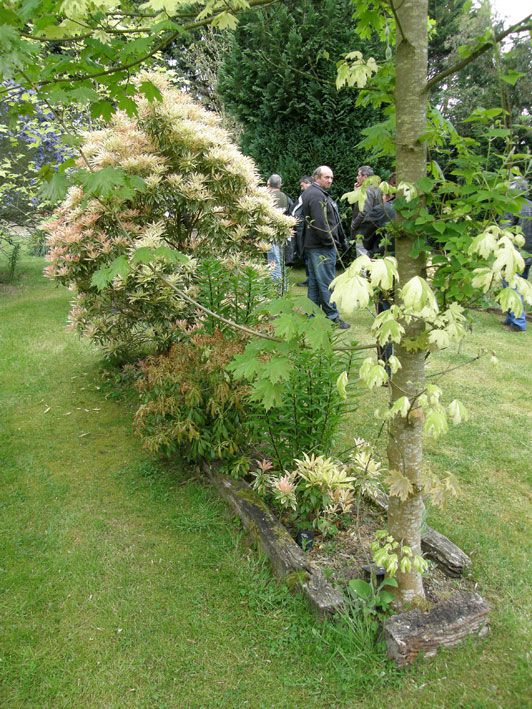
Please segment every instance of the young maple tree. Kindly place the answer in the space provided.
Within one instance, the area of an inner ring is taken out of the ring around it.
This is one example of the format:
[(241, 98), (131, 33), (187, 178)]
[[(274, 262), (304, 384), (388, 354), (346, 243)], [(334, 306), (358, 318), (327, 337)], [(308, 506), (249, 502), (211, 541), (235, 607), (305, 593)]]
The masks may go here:
[[(334, 282), (334, 296), (343, 311), (366, 306), (375, 290), (395, 291), (393, 307), (378, 316), (371, 329), (380, 345), (395, 342), (395, 356), (388, 362), (391, 372), (390, 406), (382, 415), (389, 425), (388, 451), (390, 492), (388, 515), (389, 534), (375, 558), (397, 571), (399, 603), (410, 602), (423, 597), (421, 538), (425, 494), (441, 495), (442, 487), (452, 488), (452, 480), (438, 481), (424, 471), (423, 440), (426, 434), (439, 435), (447, 430), (447, 416), (459, 423), (465, 412), (463, 405), (455, 400), (446, 410), (441, 402), (441, 390), (426, 380), (425, 366), (429, 352), (464, 338), (465, 314), (460, 303), (467, 287), (469, 296), (492, 287), (499, 290), (498, 299), (503, 310), (523, 311), (519, 294), (532, 304), (532, 287), (518, 275), (525, 265), (516, 247), (523, 246), (523, 237), (515, 231), (500, 228), (494, 220), (507, 211), (519, 211), (520, 206), (509, 188), (511, 178), (520, 175), (518, 154), (503, 158), (500, 170), (479, 169), (481, 157), (433, 112), (427, 112), (430, 90), (511, 33), (530, 29), (531, 16), (496, 36), (484, 37), (463, 52), (463, 59), (428, 80), (428, 0), (357, 1), (354, 13), (361, 36), (369, 37), (374, 31), (389, 36), (391, 24), (396, 32), (394, 114), (389, 116), (387, 130), (395, 123), (395, 155), (398, 186), (395, 206), (398, 215), (391, 229), (395, 244), (395, 256), (374, 260), (362, 255)], [(338, 85), (364, 86), (372, 74), (379, 75), (375, 61), (355, 53), (340, 64)], [(383, 361), (368, 357), (359, 373), (370, 388), (389, 379)], [(435, 160), (427, 160), (428, 145), (441, 146), (442, 137), (450, 142), (451, 175), (446, 177)], [(451, 264), (457, 253), (470, 260), (456, 277)], [(493, 139), (508, 137), (503, 128), (486, 126)], [(488, 123), (503, 111), (491, 113), (479, 111), (476, 119)], [(432, 283), (439, 283), (440, 292), (435, 293), (427, 276), (427, 264), (432, 266)], [(364, 199), (363, 193), (353, 193), (352, 199)], [(385, 192), (395, 189), (383, 183)]]

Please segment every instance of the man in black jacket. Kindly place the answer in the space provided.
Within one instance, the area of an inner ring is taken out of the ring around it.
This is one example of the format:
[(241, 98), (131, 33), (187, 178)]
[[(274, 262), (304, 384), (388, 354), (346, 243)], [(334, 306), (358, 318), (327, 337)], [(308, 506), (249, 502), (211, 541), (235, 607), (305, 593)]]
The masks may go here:
[(296, 286), (304, 287), (308, 287), (308, 269), (304, 247), (304, 222), (302, 216), (302, 194), (312, 183), (312, 177), (305, 175), (299, 179), (300, 189), (300, 195), (291, 214), (297, 221), (294, 231), (295, 251), (295, 260), (302, 261), (305, 267), (305, 272), (306, 278), (304, 282), (297, 283)]
[[(372, 211), (377, 207), (382, 204), (382, 193), (378, 187), (372, 185), (367, 188), (363, 210), (360, 210), (356, 202), (353, 206), (350, 235), (351, 239), (356, 242), (356, 251), (358, 255), (367, 253), (366, 247), (361, 243), (361, 238), (367, 237), (369, 231), (373, 231), (373, 226), (369, 217)], [(368, 177), (372, 177), (375, 173), (370, 166), (364, 165), (358, 169), (357, 178), (353, 189), (359, 189)]]
[(302, 204), (301, 213), (304, 223), (304, 243), (309, 273), (308, 298), (321, 307), (329, 319), (342, 329), (349, 329), (349, 325), (340, 319), (335, 303), (330, 301), (330, 292), (329, 287), (336, 274), (337, 244), (345, 249), (345, 237), (336, 205), (327, 192), (333, 182), (333, 171), (327, 166), (322, 166), (317, 168), (313, 174), (313, 182), (301, 195)]

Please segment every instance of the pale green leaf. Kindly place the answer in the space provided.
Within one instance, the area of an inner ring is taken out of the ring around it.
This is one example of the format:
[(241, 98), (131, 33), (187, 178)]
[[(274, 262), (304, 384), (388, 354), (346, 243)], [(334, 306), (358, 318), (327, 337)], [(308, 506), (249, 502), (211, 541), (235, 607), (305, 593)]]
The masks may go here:
[(347, 398), (346, 388), (348, 383), (348, 375), (346, 370), (339, 375), (337, 379), (336, 386), (340, 396), (344, 400), (348, 399)]
[(408, 478), (399, 471), (395, 470), (390, 470), (386, 481), (389, 486), (389, 492), (390, 496), (398, 497), (403, 502), (405, 502), (414, 490), (412, 483)]

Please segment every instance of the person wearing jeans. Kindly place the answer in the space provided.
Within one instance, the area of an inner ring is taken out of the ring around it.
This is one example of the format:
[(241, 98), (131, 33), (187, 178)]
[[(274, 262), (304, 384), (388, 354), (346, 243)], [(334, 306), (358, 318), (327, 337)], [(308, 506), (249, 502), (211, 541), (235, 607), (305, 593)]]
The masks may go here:
[(283, 271), (281, 256), (281, 248), (279, 244), (273, 241), (267, 253), (267, 261), (271, 271), (272, 278), (276, 284), (282, 291)]
[[(519, 214), (515, 215), (509, 213), (504, 216), (501, 226), (520, 226), (525, 240), (524, 248), (525, 254), (525, 266), (524, 270), (520, 275), (523, 279), (528, 280), (530, 268), (532, 263), (532, 228), (532, 202), (528, 198), (528, 194), (529, 185), (527, 180), (522, 178), (512, 183), (511, 189), (523, 196), (524, 200)], [(524, 299), (520, 295), (523, 306), (522, 314), (518, 317), (513, 311), (507, 311), (504, 323), (507, 329), (516, 332), (526, 332), (526, 315)]]
[(304, 247), (304, 223), (301, 212), (302, 210), (302, 200), (301, 195), (312, 183), (312, 177), (306, 175), (301, 177), (299, 182), (300, 186), (300, 195), (292, 212), (292, 216), (297, 220), (295, 228), (295, 253), (297, 258), (303, 262), (305, 270), (305, 281), (295, 284), (300, 287), (308, 287), (308, 280), (309, 274), (308, 270), (307, 257)]
[[(280, 295), (286, 292), (287, 284), (284, 254), (284, 247), (273, 241), (267, 253), (267, 261), (270, 267), (273, 280)], [(292, 214), (293, 202), (285, 193), (281, 191), (282, 179), (280, 175), (276, 174), (271, 174), (267, 181), (267, 186), (272, 194), (276, 208), (283, 214), (288, 215)]]
[(304, 245), (308, 268), (308, 297), (323, 310), (327, 317), (343, 330), (351, 327), (341, 319), (335, 304), (330, 300), (331, 294), (329, 287), (336, 274), (337, 243), (345, 248), (345, 240), (337, 208), (327, 191), (331, 187), (333, 179), (332, 170), (327, 166), (321, 166), (314, 171), (312, 184), (301, 195), (302, 206), (301, 213), (304, 223)]
[(329, 286), (336, 275), (336, 261), (337, 255), (335, 246), (327, 248), (316, 248), (307, 250), (308, 282), (308, 298), (320, 306), (329, 319), (336, 321), (339, 319), (339, 313), (334, 302), (330, 302), (330, 294)]

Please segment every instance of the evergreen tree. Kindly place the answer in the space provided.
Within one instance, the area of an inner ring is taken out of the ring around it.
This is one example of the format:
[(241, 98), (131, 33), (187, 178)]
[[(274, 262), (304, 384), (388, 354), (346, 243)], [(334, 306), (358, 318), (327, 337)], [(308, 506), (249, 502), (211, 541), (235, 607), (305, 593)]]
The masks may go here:
[[(380, 120), (382, 115), (376, 108), (356, 106), (356, 94), (349, 90), (336, 91), (336, 63), (345, 53), (357, 50), (376, 56), (376, 46), (365, 43), (355, 34), (350, 0), (290, 0), (283, 4), (277, 4), (260, 12), (249, 12), (242, 16), (231, 48), (220, 71), (219, 90), (226, 106), (245, 127), (240, 139), (242, 149), (256, 160), (263, 177), (275, 171), (283, 176), (286, 190), (294, 195), (299, 192), (298, 178), (322, 164), (329, 164), (335, 172), (334, 196), (338, 197), (352, 188), (358, 167), (367, 161), (367, 155), (357, 147), (362, 129)], [(387, 165), (374, 167), (384, 169)]]
[[(512, 140), (523, 149), (526, 144), (530, 147), (530, 119), (529, 115), (532, 67), (532, 47), (526, 38), (514, 38), (513, 43), (502, 48), (497, 44), (468, 65), (458, 74), (452, 76), (433, 94), (431, 102), (465, 135), (473, 135), (477, 138), (482, 138), (482, 132), (476, 125), (463, 121), (478, 107), (489, 109), (502, 107), (506, 113), (504, 120), (507, 127), (512, 129)], [(488, 37), (502, 30), (504, 24), (494, 16), (489, 0), (484, 0), (472, 11), (463, 0), (453, 0), (448, 7), (439, 0), (432, 0), (428, 6), (437, 22), (435, 34), (431, 43), (430, 62), (431, 74), (443, 70), (461, 58), (461, 46), (474, 44), (476, 38), (483, 36)]]

